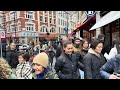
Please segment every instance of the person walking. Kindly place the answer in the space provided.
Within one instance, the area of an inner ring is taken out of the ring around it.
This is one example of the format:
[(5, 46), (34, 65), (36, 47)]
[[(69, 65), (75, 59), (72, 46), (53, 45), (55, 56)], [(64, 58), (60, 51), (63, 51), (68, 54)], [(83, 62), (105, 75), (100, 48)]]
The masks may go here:
[(63, 36), (62, 41), (60, 45), (59, 44), (56, 50), (56, 56), (55, 54), (56, 58), (56, 59), (60, 56), (63, 51), (63, 43), (67, 41), (69, 41), (68, 37), (64, 37)]
[(32, 79), (32, 68), (29, 61), (30, 57), (28, 53), (20, 53), (18, 57), (19, 63), (17, 66), (16, 70), (16, 74), (18, 79)]
[(15, 70), (18, 64), (19, 64), (18, 59), (18, 55), (16, 49), (16, 44), (12, 43), (11, 42), (10, 47), (7, 52), (6, 55), (6, 59), (8, 63), (11, 67), (14, 73), (15, 73)]
[(83, 77), (84, 73), (83, 75), (84, 68), (84, 64), (83, 66), (82, 59), (83, 59), (80, 53), (81, 42), (82, 42), (79, 38), (75, 38), (74, 43), (73, 51), (75, 55), (76, 54), (77, 57), (79, 61), (77, 62), (80, 64), (81, 68), (80, 67), (79, 71), (81, 75), (81, 79), (83, 79), (84, 75)]
[(73, 46), (72, 42), (68, 41), (63, 43), (63, 48), (64, 50), (60, 56), (59, 58), (58, 56), (56, 63), (55, 62), (55, 67), (54, 68), (60, 80), (61, 79), (80, 79), (79, 67), (80, 69), (78, 62), (78, 57), (77, 59), (76, 54), (73, 53)]
[(46, 49), (47, 55), (48, 53), (49, 61), (49, 65), (52, 70), (53, 60), (53, 59), (55, 55), (54, 49), (52, 45), (52, 42), (50, 40), (48, 43), (48, 47)]
[(100, 73), (100, 69), (106, 62), (106, 60), (104, 56), (103, 57), (103, 53), (102, 55), (101, 52), (103, 48), (103, 43), (99, 40), (95, 40), (91, 43), (90, 48), (91, 49), (89, 49), (87, 54), (85, 55), (83, 59), (84, 63), (84, 75), (85, 79), (101, 79)]
[[(88, 53), (89, 48), (89, 44), (87, 40), (88, 39), (83, 39), (81, 43), (80, 52), (80, 54), (82, 59), (81, 60), (82, 65), (83, 63), (83, 67), (84, 67), (84, 63), (83, 60), (84, 56)], [(82, 79), (84, 79), (84, 70), (80, 70), (81, 78)]]
[(111, 47), (112, 46), (108, 43), (105, 43), (105, 35), (103, 34), (99, 34), (97, 39), (101, 41), (103, 44), (103, 48), (101, 52), (104, 56), (105, 53), (109, 54)]
[(32, 78), (35, 79), (50, 79), (50, 75), (48, 67), (49, 63), (48, 56), (45, 52), (42, 52), (40, 53), (34, 57), (33, 62), (33, 67), (32, 65), (33, 69), (33, 73)]

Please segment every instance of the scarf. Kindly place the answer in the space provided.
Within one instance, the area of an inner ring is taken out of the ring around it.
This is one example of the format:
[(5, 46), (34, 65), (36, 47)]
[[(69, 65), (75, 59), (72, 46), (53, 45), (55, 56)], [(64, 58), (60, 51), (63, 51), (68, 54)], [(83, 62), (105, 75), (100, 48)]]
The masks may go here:
[(37, 79), (45, 79), (45, 74), (48, 73), (49, 69), (48, 71), (48, 68), (45, 68), (45, 71), (37, 75)]

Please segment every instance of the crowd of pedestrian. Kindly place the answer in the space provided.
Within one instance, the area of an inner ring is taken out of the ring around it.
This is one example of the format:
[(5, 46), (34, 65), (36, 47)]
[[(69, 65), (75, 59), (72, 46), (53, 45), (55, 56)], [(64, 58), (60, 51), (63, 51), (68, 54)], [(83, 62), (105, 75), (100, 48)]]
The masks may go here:
[[(105, 44), (105, 37), (103, 34), (99, 34), (97, 38), (93, 37), (89, 42), (86, 38), (83, 38), (63, 37), (61, 41), (59, 42), (55, 42), (49, 41), (39, 45), (39, 44), (34, 47), (33, 46), (31, 50), (27, 50), (24, 52), (19, 52), (19, 54), (16, 50), (16, 45), (15, 43), (11, 43), (6, 52), (6, 58), (0, 58), (0, 79), (120, 79), (120, 39), (118, 38), (114, 39), (113, 43), (113, 47), (112, 48), (109, 44)], [(55, 60), (56, 58), (55, 65), (53, 65), (53, 61), (55, 57)]]

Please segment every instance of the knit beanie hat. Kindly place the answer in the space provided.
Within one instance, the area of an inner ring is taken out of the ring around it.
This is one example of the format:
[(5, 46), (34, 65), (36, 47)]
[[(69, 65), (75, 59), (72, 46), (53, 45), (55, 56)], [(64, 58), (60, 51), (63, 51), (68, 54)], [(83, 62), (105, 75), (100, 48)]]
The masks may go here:
[(48, 55), (46, 53), (42, 52), (43, 53), (40, 53), (34, 57), (33, 62), (34, 63), (35, 63), (39, 64), (45, 68), (47, 68), (48, 64)]

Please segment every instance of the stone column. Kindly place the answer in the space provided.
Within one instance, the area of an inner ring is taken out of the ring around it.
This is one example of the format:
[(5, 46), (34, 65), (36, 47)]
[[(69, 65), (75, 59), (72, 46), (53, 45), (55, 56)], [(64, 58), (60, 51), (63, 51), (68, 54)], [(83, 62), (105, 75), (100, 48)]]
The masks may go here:
[[(100, 18), (100, 11), (96, 11), (96, 23), (100, 20), (101, 16)], [(101, 28), (97, 28), (99, 29), (96, 29), (96, 39), (98, 35), (99, 34), (101, 33)]]

